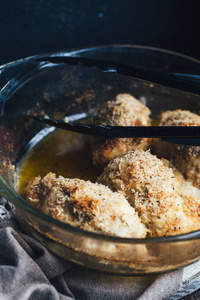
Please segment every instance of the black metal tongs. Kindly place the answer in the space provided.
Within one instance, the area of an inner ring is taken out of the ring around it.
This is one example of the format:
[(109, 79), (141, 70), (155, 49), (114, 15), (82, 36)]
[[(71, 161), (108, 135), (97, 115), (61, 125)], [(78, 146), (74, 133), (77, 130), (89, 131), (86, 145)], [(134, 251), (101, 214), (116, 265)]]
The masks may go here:
[[(144, 137), (161, 138), (166, 141), (174, 143), (189, 145), (200, 146), (200, 126), (190, 126), (186, 127), (176, 126), (175, 127), (167, 126), (107, 126), (88, 124), (73, 122), (68, 122), (52, 120), (47, 118), (28, 116), (32, 118), (55, 127), (71, 131), (92, 135), (112, 138), (123, 137), (135, 137), (139, 138)], [(79, 65), (87, 67), (95, 67), (105, 72), (110, 72), (132, 77), (149, 82), (172, 88), (193, 94), (200, 95), (200, 75), (189, 74), (171, 73), (166, 74), (137, 68), (130, 65), (102, 60), (79, 57), (57, 56), (43, 56), (41, 57), (34, 58), (35, 61), (44, 62), (49, 62), (57, 64), (64, 63), (70, 65)]]

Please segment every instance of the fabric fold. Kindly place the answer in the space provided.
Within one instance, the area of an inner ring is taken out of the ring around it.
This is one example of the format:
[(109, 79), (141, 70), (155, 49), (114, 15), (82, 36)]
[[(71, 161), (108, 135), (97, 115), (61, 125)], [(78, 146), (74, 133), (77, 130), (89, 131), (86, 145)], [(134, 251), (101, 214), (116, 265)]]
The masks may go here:
[(183, 269), (176, 271), (160, 275), (142, 276), (135, 277), (131, 276), (121, 276), (105, 274), (97, 272), (81, 267), (72, 265), (52, 255), (46, 248), (33, 238), (24, 233), (22, 229), (13, 218), (0, 221), (0, 299), (4, 300), (67, 300), (71, 299), (80, 300), (124, 300), (157, 300), (168, 299), (177, 292), (182, 283)]

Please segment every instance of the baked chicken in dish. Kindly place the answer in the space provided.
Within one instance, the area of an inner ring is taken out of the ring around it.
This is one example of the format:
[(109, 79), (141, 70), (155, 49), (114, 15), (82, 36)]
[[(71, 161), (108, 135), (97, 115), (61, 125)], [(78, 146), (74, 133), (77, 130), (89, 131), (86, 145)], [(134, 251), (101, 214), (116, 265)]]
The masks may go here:
[(25, 197), (28, 202), (43, 212), (61, 221), (82, 229), (89, 231), (116, 236), (134, 238), (144, 238), (147, 231), (134, 209), (120, 192), (113, 192), (106, 186), (96, 183), (79, 179), (67, 179), (61, 176), (60, 175), (57, 179), (55, 174), (49, 172), (43, 179), (39, 176), (32, 181), (30, 181), (25, 189)]
[[(102, 106), (97, 116), (94, 121), (95, 125), (121, 126), (147, 126), (151, 124), (150, 116), (150, 110), (143, 104), (138, 100), (129, 94), (117, 94), (116, 99), (107, 102)], [(92, 144), (92, 154), (94, 166), (101, 170), (107, 165), (110, 160), (118, 156), (138, 148), (145, 150), (149, 149), (151, 139), (145, 138), (105, 138), (107, 139), (99, 138), (94, 138)]]
[(185, 180), (178, 170), (169, 167), (169, 162), (160, 160), (148, 151), (138, 149), (123, 156), (113, 159), (104, 170), (102, 174), (98, 177), (97, 181), (109, 187), (114, 191), (121, 191), (126, 198), (141, 218), (142, 222), (148, 229), (148, 235), (153, 237), (157, 236), (161, 237), (164, 236), (180, 234), (200, 229), (200, 191)]
[[(27, 184), (25, 191), (25, 199), (31, 204), (43, 212), (61, 221), (84, 230), (109, 235), (130, 238), (161, 237), (186, 233), (200, 229), (200, 147), (175, 144), (164, 142), (160, 139), (134, 138), (93, 138), (91, 152), (94, 166), (102, 171), (95, 183), (77, 178), (65, 178), (61, 176), (57, 177), (51, 172), (42, 178), (38, 176)], [(95, 124), (115, 126), (147, 126), (151, 125), (150, 111), (146, 106), (129, 94), (118, 94), (116, 99), (105, 103), (100, 110), (94, 121)], [(188, 111), (177, 110), (164, 112), (161, 116), (160, 126), (200, 126), (200, 116)]]
[[(152, 151), (160, 158), (162, 157), (166, 158), (182, 173), (184, 177), (194, 185), (200, 189), (200, 146), (193, 146), (183, 145), (165, 142), (160, 139), (156, 139), (154, 143)], [(200, 116), (189, 111), (179, 110), (169, 111), (164, 112), (161, 116), (160, 126), (200, 126)]]

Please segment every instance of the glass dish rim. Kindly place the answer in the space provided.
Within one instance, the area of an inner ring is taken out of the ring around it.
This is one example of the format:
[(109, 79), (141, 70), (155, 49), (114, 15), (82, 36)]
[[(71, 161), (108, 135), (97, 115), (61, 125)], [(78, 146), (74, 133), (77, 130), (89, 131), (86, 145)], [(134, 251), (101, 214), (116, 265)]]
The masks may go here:
[(42, 52), (42, 53), (29, 56), (11, 61), (4, 64), (0, 65), (0, 69), (1, 71), (5, 68), (11, 65), (13, 65), (17, 63), (25, 62), (32, 59), (33, 58), (35, 58), (43, 56), (53, 56), (57, 55), (58, 56), (64, 54), (64, 53), (70, 55), (81, 53), (97, 49), (114, 48), (134, 48), (139, 49), (152, 50), (158, 52), (168, 53), (169, 54), (174, 55), (191, 60), (199, 64), (200, 64), (200, 60), (196, 58), (177, 52), (170, 50), (162, 48), (153, 47), (149, 46), (138, 45), (120, 44), (108, 44), (106, 45), (101, 45), (88, 47), (67, 49), (65, 50), (49, 52)]
[[(156, 244), (160, 243), (181, 242), (193, 240), (200, 238), (200, 230), (198, 230), (183, 234), (171, 236), (146, 238), (125, 238), (116, 236), (112, 236), (88, 231), (72, 226), (66, 223), (60, 221), (42, 212), (31, 205), (14, 190), (6, 181), (0, 173), (0, 187), (2, 187), (3, 191), (0, 191), (0, 196), (5, 198), (16, 206), (30, 212), (38, 217), (58, 226), (61, 228), (92, 239), (100, 239), (104, 241), (116, 243), (127, 244)], [(9, 62), (0, 66), (0, 70), (1, 72), (8, 67), (12, 66), (12, 67), (16, 64), (23, 63), (37, 57), (44, 56), (60, 56), (64, 54), (67, 55), (72, 56), (72, 55), (94, 50), (110, 48), (135, 48), (139, 49), (152, 50), (157, 52), (166, 53), (171, 55), (175, 55), (195, 62), (200, 64), (200, 60), (194, 58), (180, 53), (165, 49), (146, 46), (135, 45), (117, 44), (111, 45), (106, 45), (72, 49), (54, 52), (49, 52), (35, 55)], [(2, 91), (2, 90), (9, 89), (9, 80), (2, 88), (0, 91), (0, 96)]]

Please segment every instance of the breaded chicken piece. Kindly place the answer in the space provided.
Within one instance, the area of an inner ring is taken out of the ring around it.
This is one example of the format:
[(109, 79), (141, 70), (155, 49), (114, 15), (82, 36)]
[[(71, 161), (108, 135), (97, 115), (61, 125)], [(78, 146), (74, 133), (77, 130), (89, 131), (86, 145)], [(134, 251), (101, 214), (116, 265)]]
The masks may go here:
[[(200, 188), (200, 146), (193, 146), (183, 145), (165, 142), (160, 139), (156, 139), (153, 145), (152, 150), (154, 154), (161, 158), (162, 157), (167, 158), (170, 162), (176, 166), (186, 179), (192, 183), (196, 187)], [(160, 126), (200, 126), (200, 116), (189, 111), (179, 110), (169, 111), (164, 112), (161, 116)]]
[[(145, 126), (150, 125), (150, 110), (143, 104), (132, 96), (128, 94), (118, 94), (115, 100), (109, 101), (103, 105), (93, 123), (100, 125), (117, 126)], [(124, 138), (104, 139), (94, 138), (92, 145), (92, 152), (93, 162), (94, 166), (101, 170), (107, 165), (110, 160), (117, 156), (121, 155), (138, 148), (145, 150), (149, 149), (149, 146), (151, 139), (143, 138)]]
[(43, 179), (39, 176), (32, 181), (30, 181), (25, 189), (25, 199), (31, 204), (43, 212), (61, 221), (85, 230), (110, 235), (124, 237), (145, 238), (147, 230), (134, 210), (122, 194), (112, 192), (109, 188), (97, 183), (91, 183), (91, 182), (78, 179), (67, 179), (60, 176), (56, 179), (56, 175), (52, 173), (48, 173)]
[(149, 235), (154, 237), (159, 235), (159, 237), (180, 234), (200, 229), (200, 191), (185, 180), (178, 170), (170, 168), (168, 161), (162, 161), (148, 151), (138, 149), (123, 156), (113, 159), (104, 170), (102, 174), (98, 177), (98, 182), (105, 184), (114, 191), (122, 191), (124, 195), (135, 209), (142, 221), (149, 229)]

